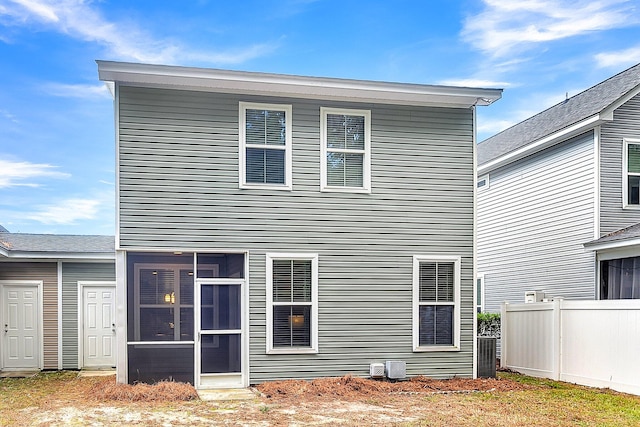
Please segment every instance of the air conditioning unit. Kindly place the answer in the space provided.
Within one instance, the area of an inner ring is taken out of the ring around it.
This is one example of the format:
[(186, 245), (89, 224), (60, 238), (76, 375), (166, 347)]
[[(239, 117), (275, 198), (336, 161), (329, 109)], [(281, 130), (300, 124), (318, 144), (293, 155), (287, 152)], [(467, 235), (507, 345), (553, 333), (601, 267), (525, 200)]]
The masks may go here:
[(384, 378), (385, 372), (385, 368), (384, 364), (380, 363), (371, 363), (370, 366), (370, 377), (375, 379)]
[(394, 380), (401, 380), (406, 378), (406, 362), (402, 361), (386, 361), (385, 366), (386, 374), (387, 378)]
[(541, 302), (544, 298), (544, 292), (540, 291), (526, 291), (525, 294), (525, 303), (532, 303)]

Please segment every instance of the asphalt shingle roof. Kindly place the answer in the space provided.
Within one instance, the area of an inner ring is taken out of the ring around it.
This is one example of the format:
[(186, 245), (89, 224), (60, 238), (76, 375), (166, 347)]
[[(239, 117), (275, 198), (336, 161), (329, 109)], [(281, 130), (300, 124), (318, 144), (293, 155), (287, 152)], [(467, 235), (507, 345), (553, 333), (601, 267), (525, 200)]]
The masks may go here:
[(80, 253), (115, 253), (115, 240), (114, 236), (95, 235), (64, 235), (42, 234), (31, 234), (0, 232), (0, 246), (10, 252), (35, 252)]
[(640, 63), (584, 91), (493, 136), (478, 144), (478, 165), (482, 165), (558, 131), (563, 129), (601, 112), (625, 95), (640, 85)]
[(614, 232), (608, 234), (596, 240), (586, 243), (585, 246), (590, 246), (592, 245), (618, 241), (628, 240), (640, 238), (640, 223), (618, 230)]

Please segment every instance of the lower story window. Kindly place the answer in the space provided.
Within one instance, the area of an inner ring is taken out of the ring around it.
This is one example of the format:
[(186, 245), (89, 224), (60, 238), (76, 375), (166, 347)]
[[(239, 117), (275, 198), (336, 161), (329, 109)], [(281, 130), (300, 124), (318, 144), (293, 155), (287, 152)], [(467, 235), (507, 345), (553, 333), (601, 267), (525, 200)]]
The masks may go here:
[(625, 258), (601, 261), (600, 266), (600, 299), (604, 300), (619, 299), (640, 299), (640, 257)]
[(431, 257), (415, 256), (414, 261), (413, 283), (414, 315), (414, 350), (419, 350), (441, 349), (445, 347), (458, 348), (459, 324), (459, 293), (460, 259), (456, 257)]
[(317, 255), (295, 254), (266, 254), (268, 312), (267, 353), (277, 353), (317, 352)]

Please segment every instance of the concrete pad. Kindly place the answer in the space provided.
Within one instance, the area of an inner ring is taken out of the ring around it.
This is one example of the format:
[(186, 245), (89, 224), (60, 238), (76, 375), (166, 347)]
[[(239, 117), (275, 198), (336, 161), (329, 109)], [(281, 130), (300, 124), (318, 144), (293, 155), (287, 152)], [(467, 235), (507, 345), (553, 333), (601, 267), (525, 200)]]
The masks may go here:
[(0, 378), (29, 378), (33, 377), (39, 373), (41, 371), (2, 371), (4, 372), (0, 372)]
[(221, 389), (199, 390), (197, 391), (199, 396), (201, 400), (206, 401), (227, 401), (250, 400), (254, 399), (258, 397), (251, 389), (245, 388), (240, 388), (238, 389)]
[(109, 376), (117, 374), (115, 369), (100, 369), (98, 370), (82, 370), (78, 373), (78, 377), (88, 377), (105, 376)]

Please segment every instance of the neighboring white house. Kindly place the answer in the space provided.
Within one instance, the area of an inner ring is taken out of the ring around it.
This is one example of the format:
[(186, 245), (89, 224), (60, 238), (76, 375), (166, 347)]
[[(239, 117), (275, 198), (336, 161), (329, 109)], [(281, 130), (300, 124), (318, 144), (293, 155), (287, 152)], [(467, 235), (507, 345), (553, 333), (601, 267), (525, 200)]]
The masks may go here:
[(498, 312), (503, 301), (523, 303), (526, 291), (538, 291), (536, 298), (601, 299), (640, 298), (640, 230), (640, 164), (640, 65), (636, 65), (478, 144), (477, 244), (478, 250), (478, 271), (477, 284), (482, 292), (483, 310)]
[(114, 83), (117, 156), (117, 200), (116, 269), (118, 296), (118, 382), (154, 381), (166, 378), (193, 382), (197, 388), (242, 386), (275, 379), (368, 374), (372, 362), (405, 361), (407, 375), (475, 376), (474, 256), (475, 106), (489, 104), (501, 96), (501, 90), (378, 82), (98, 61), (100, 79)]

